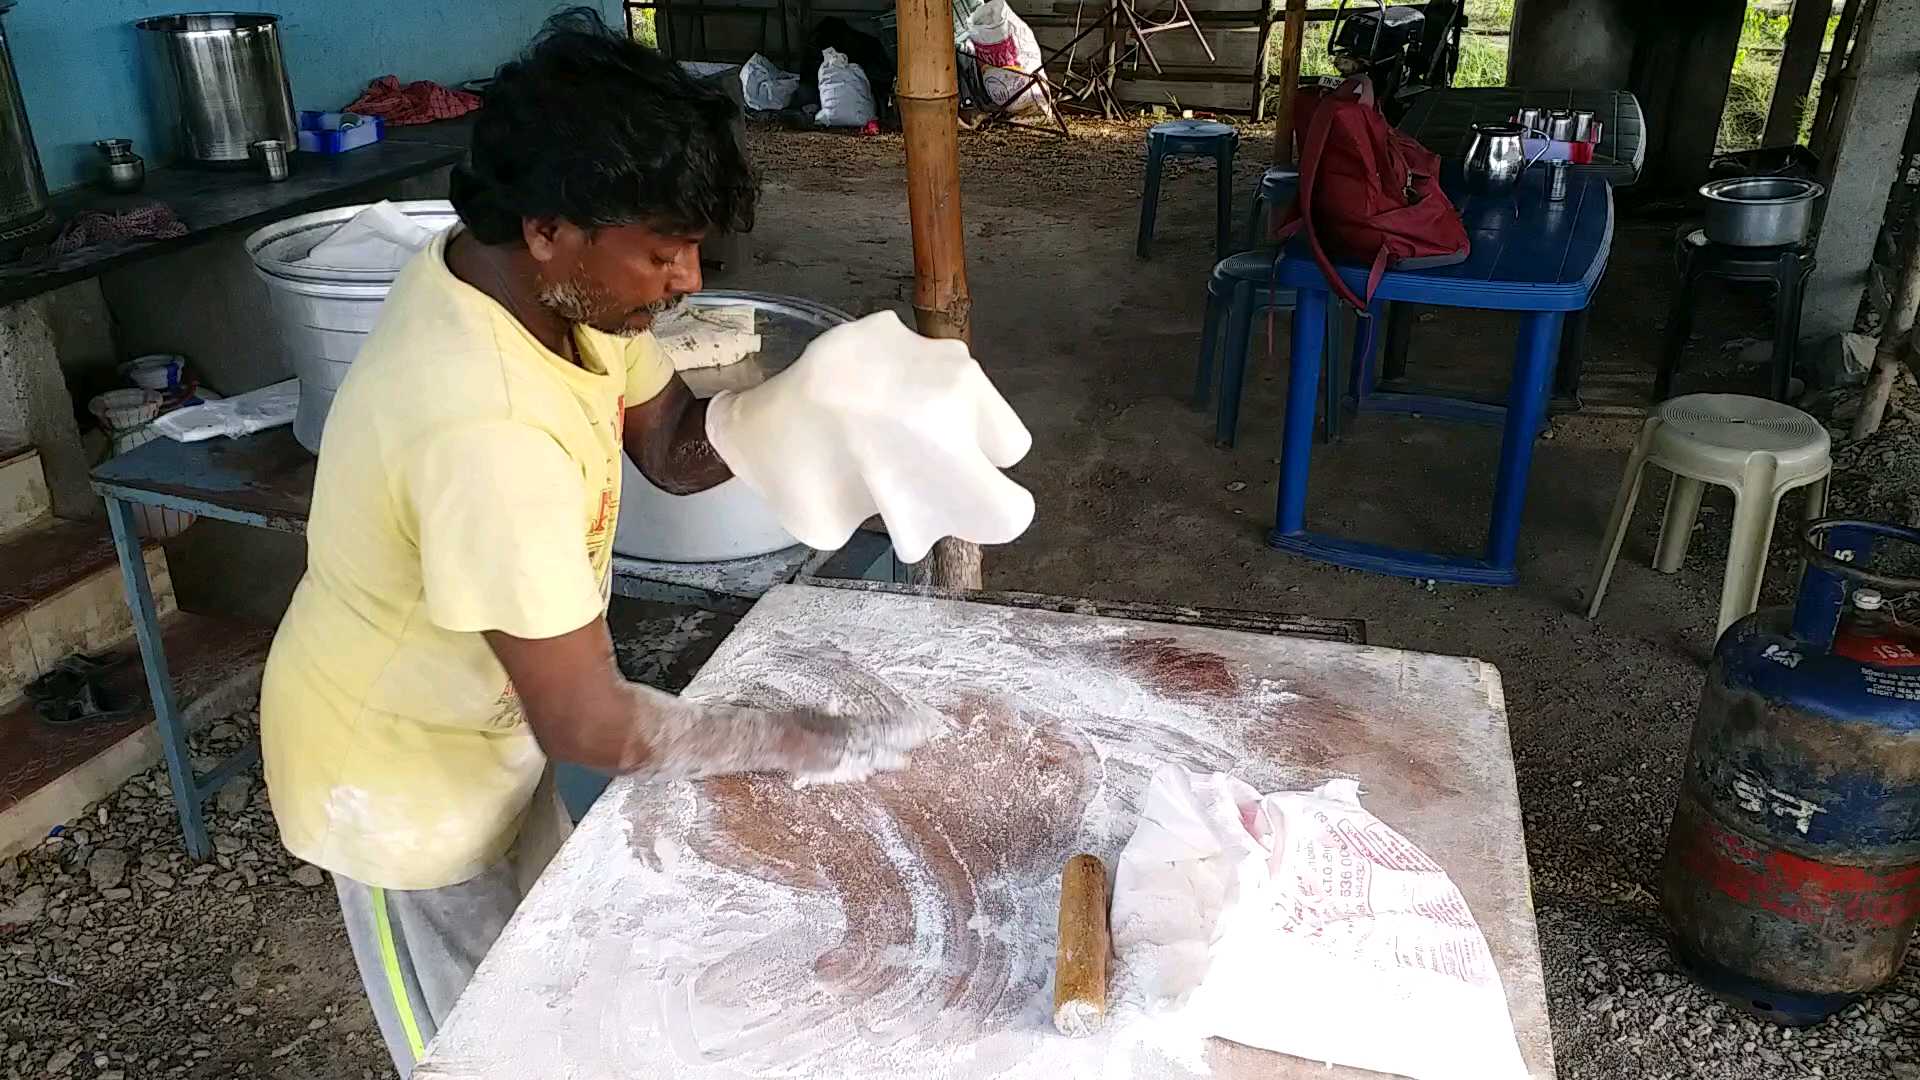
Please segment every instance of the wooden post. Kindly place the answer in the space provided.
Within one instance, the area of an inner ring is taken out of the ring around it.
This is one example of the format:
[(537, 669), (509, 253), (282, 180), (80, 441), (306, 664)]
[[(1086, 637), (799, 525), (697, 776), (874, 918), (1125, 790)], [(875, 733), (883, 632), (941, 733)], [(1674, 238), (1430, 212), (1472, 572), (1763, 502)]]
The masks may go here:
[(1807, 143), (1815, 154), (1824, 158), (1829, 150), (1828, 135), (1833, 105), (1839, 90), (1842, 73), (1849, 58), (1852, 38), (1864, 0), (1846, 0), (1835, 33), (1825, 69), (1820, 93), (1817, 101), (1815, 121)]
[(1806, 101), (1823, 43), (1826, 23), (1832, 11), (1832, 0), (1795, 0), (1761, 146), (1791, 145), (1797, 142)]
[(1844, 63), (1837, 74), (1830, 71), (1828, 81), (1833, 82), (1833, 94), (1821, 138), (1825, 144), (1817, 150), (1821, 156), (1822, 178), (1831, 192), (1832, 180), (1837, 173), (1838, 159), (1853, 112), (1861, 73), (1872, 60), (1879, 7), (1877, 0), (1865, 0), (1857, 22), (1857, 39), (1846, 53)]
[(1295, 165), (1293, 141), (1294, 111), (1298, 87), (1307, 11), (1307, 0), (1287, 0), (1282, 46), (1282, 60), (1279, 78), (1280, 94), (1275, 109), (1275, 137), (1274, 164), (1282, 166)]
[[(904, 129), (909, 209), (915, 276), (913, 307), (918, 331), (928, 337), (970, 340), (970, 296), (966, 277), (958, 159), (958, 95), (950, 0), (899, 0), (897, 5), (898, 75), (894, 90)], [(945, 588), (978, 589), (983, 584), (981, 555), (978, 546), (951, 538), (938, 543), (929, 557), (912, 568), (911, 581)]]
[(1901, 268), (1882, 329), (1868, 386), (1851, 431), (1851, 437), (1856, 440), (1874, 435), (1879, 429), (1905, 356), (1910, 352), (1916, 315), (1920, 310), (1920, 204), (1918, 203), (1901, 240)]

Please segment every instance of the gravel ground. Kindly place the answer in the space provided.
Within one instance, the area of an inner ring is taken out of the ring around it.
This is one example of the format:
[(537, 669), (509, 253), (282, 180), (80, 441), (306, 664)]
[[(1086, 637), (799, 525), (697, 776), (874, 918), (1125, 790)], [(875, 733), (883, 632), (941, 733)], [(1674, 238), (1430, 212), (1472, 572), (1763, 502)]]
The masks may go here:
[[(37, 848), (0, 865), (0, 1073), (12, 1078), (51, 1076), (119, 1080), (172, 1077), (363, 1078), (392, 1075), (382, 1042), (358, 987), (331, 885), (317, 868), (294, 861), (282, 850), (257, 773), (220, 791), (211, 818), (216, 856), (198, 865), (185, 857), (164, 767), (141, 773)], [(193, 743), (203, 769), (240, 747), (257, 713), (210, 725)]]

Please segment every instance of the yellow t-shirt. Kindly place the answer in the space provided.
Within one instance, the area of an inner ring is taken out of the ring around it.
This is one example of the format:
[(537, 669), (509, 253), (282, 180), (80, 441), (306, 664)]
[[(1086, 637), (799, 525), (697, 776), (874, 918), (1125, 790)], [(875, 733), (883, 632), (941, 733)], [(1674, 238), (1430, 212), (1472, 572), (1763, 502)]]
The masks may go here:
[(546, 763), (504, 671), (479, 632), (493, 629), (524, 638), (550, 637), (577, 629), (604, 613), (620, 494), (623, 409), (659, 394), (673, 369), (649, 334), (626, 340), (581, 328), (575, 334), (579, 366), (549, 351), (500, 305), (454, 276), (444, 263), (448, 232), (405, 267), (329, 410), (308, 527), (308, 567), (272, 646), (261, 695), (265, 775), (284, 844), (296, 856), (362, 883), (401, 890), (440, 887), (473, 878), (508, 850)]

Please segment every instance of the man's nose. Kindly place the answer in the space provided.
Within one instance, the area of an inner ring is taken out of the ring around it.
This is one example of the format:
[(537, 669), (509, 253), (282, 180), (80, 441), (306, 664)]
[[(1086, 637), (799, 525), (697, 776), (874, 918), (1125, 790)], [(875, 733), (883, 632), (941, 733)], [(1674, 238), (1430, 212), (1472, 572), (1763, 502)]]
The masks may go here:
[(675, 260), (669, 280), (669, 291), (675, 294), (688, 294), (698, 292), (702, 288), (703, 282), (699, 249), (699, 245), (688, 245)]

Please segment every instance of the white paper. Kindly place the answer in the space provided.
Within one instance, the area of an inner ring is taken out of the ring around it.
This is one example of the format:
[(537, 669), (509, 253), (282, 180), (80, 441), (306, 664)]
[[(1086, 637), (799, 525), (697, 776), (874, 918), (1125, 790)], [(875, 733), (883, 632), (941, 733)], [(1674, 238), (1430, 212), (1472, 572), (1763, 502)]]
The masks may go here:
[(1310, 1059), (1428, 1080), (1519, 1080), (1526, 1076), (1497, 969), (1466, 903), (1444, 871), (1410, 842), (1360, 806), (1356, 780), (1333, 780), (1312, 791), (1264, 794), (1225, 774), (1202, 775), (1163, 764), (1150, 783), (1136, 831), (1118, 860), (1112, 908), (1113, 941), (1118, 965), (1146, 982), (1147, 997), (1155, 1008), (1180, 1011), (1193, 1027), (1217, 1037)]
[(222, 435), (236, 437), (291, 423), (298, 409), (299, 384), (297, 379), (290, 379), (243, 394), (165, 413), (151, 422), (151, 427), (168, 437), (181, 442), (196, 442)]
[(434, 238), (435, 231), (419, 224), (402, 212), (390, 201), (383, 200), (367, 207), (334, 231), (313, 248), (298, 264), (339, 269), (370, 270), (397, 270)]

